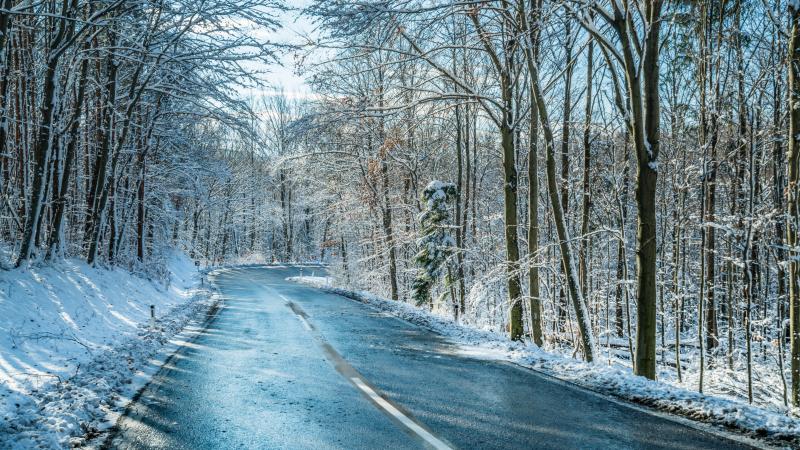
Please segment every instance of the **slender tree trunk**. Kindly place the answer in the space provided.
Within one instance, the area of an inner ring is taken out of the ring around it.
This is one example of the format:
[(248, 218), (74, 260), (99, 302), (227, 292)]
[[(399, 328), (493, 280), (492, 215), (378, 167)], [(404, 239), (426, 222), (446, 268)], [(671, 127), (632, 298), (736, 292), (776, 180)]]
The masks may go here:
[[(111, 128), (115, 122), (113, 118), (116, 98), (118, 65), (114, 62), (114, 56), (110, 52), (106, 57), (106, 69), (107, 77), (105, 91), (106, 105), (98, 113), (102, 115), (98, 131), (100, 135), (100, 144), (94, 165), (93, 174), (87, 197), (87, 213), (84, 234), (85, 246), (89, 255), (89, 259), (94, 260), (94, 256), (91, 252), (92, 247), (97, 245), (93, 241), (96, 233), (95, 228), (100, 222), (99, 200), (106, 183), (106, 176), (112, 144)], [(112, 47), (116, 45), (116, 33), (111, 32), (109, 39), (109, 43)]]
[(539, 88), (538, 71), (535, 66), (530, 78), (535, 90), (536, 103), (545, 140), (546, 156), (546, 166), (548, 190), (559, 242), (562, 258), (562, 266), (564, 267), (570, 296), (576, 313), (584, 354), (587, 361), (592, 362), (596, 356), (595, 345), (587, 308), (581, 293), (576, 271), (565, 219), (560, 201), (556, 175), (554, 141), (545, 104)]
[(754, 241), (753, 223), (754, 199), (756, 192), (756, 184), (757, 170), (754, 166), (755, 152), (755, 144), (751, 143), (748, 159), (749, 188), (748, 193), (748, 217), (742, 259), (744, 263), (744, 283), (743, 296), (746, 302), (743, 317), (743, 325), (745, 329), (746, 361), (748, 402), (753, 403), (752, 357), (752, 308), (754, 291), (758, 285), (755, 275), (756, 268), (753, 262), (754, 251), (757, 246)]
[[(521, 340), (523, 334), (521, 297), (522, 293), (519, 269), (519, 250), (517, 232), (518, 223), (517, 210), (517, 196), (518, 180), (515, 159), (515, 153), (514, 132), (509, 126), (513, 121), (511, 105), (507, 104), (501, 128), (501, 142), (503, 155), (504, 189), (504, 209), (506, 260), (508, 283), (508, 292), (511, 309), (510, 316), (510, 336), (512, 340)], [(510, 81), (508, 87), (510, 101)]]
[(144, 155), (144, 152), (139, 152), (138, 159), (139, 157), (140, 177), (137, 187), (137, 231), (136, 235), (137, 251), (137, 258), (139, 262), (143, 262), (145, 255), (145, 237), (144, 233), (145, 227), (145, 185), (146, 167)]
[[(518, 174), (516, 164), (515, 126), (514, 91), (514, 81), (511, 76), (516, 70), (516, 63), (514, 53), (518, 42), (513, 38), (509, 38), (504, 44), (503, 62), (501, 64), (498, 56), (490, 50), (490, 46), (484, 39), (484, 45), (495, 60), (495, 64), (500, 76), (500, 90), (502, 101), (502, 109), (499, 126), (501, 138), (502, 162), (504, 181), (504, 227), (507, 286), (510, 310), (509, 327), (510, 339), (515, 340), (521, 340), (523, 336), (522, 301), (522, 289), (519, 259), (518, 226)], [(471, 18), (476, 28), (485, 40), (485, 35), (476, 16), (472, 14)]]
[(278, 173), (280, 190), (280, 199), (282, 215), (282, 226), (284, 243), (283, 256), (283, 260), (287, 261), (291, 260), (292, 254), (292, 239), (290, 229), (291, 216), (289, 201), (288, 183), (285, 169), (281, 168)]
[(681, 315), (682, 307), (682, 291), (679, 279), (680, 250), (681, 234), (682, 228), (676, 208), (674, 216), (673, 255), (673, 295), (674, 299), (673, 306), (675, 321), (674, 328), (675, 344), (675, 362), (678, 381), (682, 382), (681, 342), (681, 325), (682, 319)]
[(535, 108), (530, 112), (530, 129), (528, 163), (528, 178), (529, 182), (528, 203), (528, 214), (529, 220), (527, 237), (528, 241), (529, 267), (529, 285), (531, 324), (531, 336), (535, 344), (541, 347), (543, 343), (542, 320), (542, 311), (539, 274), (539, 218), (538, 209), (539, 205), (538, 166), (538, 114)]
[[(562, 264), (565, 271), (570, 296), (578, 323), (582, 348), (587, 361), (592, 362), (596, 357), (595, 343), (588, 311), (581, 292), (565, 219), (563, 212), (556, 175), (555, 152), (555, 143), (544, 98), (541, 91), (537, 61), (531, 51), (526, 51), (531, 87), (545, 142), (546, 156), (546, 167), (548, 191), (559, 241)], [(531, 32), (525, 14), (520, 17), (523, 31)]]
[[(565, 24), (565, 36), (564, 47), (566, 66), (564, 77), (564, 95), (562, 104), (561, 145), (560, 151), (561, 161), (561, 178), (560, 183), (561, 203), (565, 220), (569, 230), (569, 214), (570, 210), (569, 195), (570, 186), (569, 181), (571, 172), (569, 152), (570, 142), (570, 125), (572, 108), (571, 93), (572, 80), (573, 76), (572, 51), (573, 47), (571, 27), (571, 22), (572, 18), (567, 18)], [(559, 324), (564, 325), (568, 322), (568, 301), (566, 297), (567, 294), (562, 285), (559, 291)]]
[(346, 285), (350, 285), (350, 273), (348, 265), (347, 248), (345, 241), (343, 236), (341, 236), (340, 241), (340, 248), (342, 256), (343, 269), (345, 273), (346, 281)]
[(396, 249), (393, 226), (392, 207), (389, 197), (390, 190), (389, 186), (388, 163), (383, 159), (381, 165), (381, 172), (383, 180), (383, 198), (384, 202), (383, 211), (383, 226), (386, 243), (388, 249), (390, 290), (392, 300), (399, 300), (399, 290), (397, 278), (397, 262)]
[[(380, 155), (380, 170), (383, 190), (382, 191), (382, 222), (385, 240), (388, 252), (390, 291), (391, 300), (399, 300), (399, 288), (398, 283), (396, 247), (393, 225), (393, 218), (392, 203), (390, 199), (390, 183), (388, 159), (388, 154), (392, 149), (387, 143), (384, 119), (381, 115), (379, 118), (379, 126), (378, 131), (379, 135)], [(384, 67), (380, 66), (378, 73), (378, 109), (383, 110), (385, 103), (384, 94)]]
[(588, 236), (590, 223), (590, 201), (591, 197), (590, 192), (591, 188), (590, 179), (591, 153), (591, 137), (593, 90), (593, 75), (594, 67), (593, 63), (594, 51), (593, 43), (590, 38), (587, 49), (586, 71), (585, 120), (583, 134), (583, 167), (581, 233), (581, 249), (579, 253), (580, 259), (579, 265), (581, 286), (584, 297), (588, 297), (588, 264), (589, 240)]
[[(714, 14), (709, 15), (709, 4), (702, 2), (700, 12), (701, 60), (699, 64), (700, 104), (700, 147), (710, 155), (704, 170), (704, 180), (706, 187), (705, 211), (703, 218), (706, 236), (705, 261), (705, 275), (702, 287), (705, 291), (705, 348), (711, 352), (719, 345), (718, 335), (715, 288), (716, 284), (716, 229), (715, 225), (717, 161), (718, 124), (720, 90), (719, 79), (719, 64), (712, 64), (712, 56), (719, 50), (723, 20), (718, 16), (716, 17), (719, 27), (716, 41), (712, 40), (712, 22)], [(707, 96), (712, 84), (713, 86), (713, 110), (709, 112)], [(723, 11), (717, 11), (720, 16)], [(721, 2), (721, 9), (725, 2)]]
[(456, 126), (456, 157), (457, 163), (455, 211), (456, 241), (456, 274), (458, 286), (458, 297), (455, 305), (455, 317), (457, 321), (464, 310), (466, 290), (464, 277), (463, 260), (464, 238), (464, 225), (462, 222), (462, 196), (463, 165), (463, 149), (462, 126), (461, 108), (457, 105), (455, 108)]
[[(528, 241), (529, 267), (529, 285), (531, 324), (531, 336), (535, 344), (541, 347), (543, 343), (542, 320), (542, 303), (540, 295), (539, 264), (540, 259), (539, 254), (539, 184), (538, 149), (539, 119), (537, 108), (531, 106), (529, 130), (528, 177), (529, 188), (528, 197), (528, 216), (529, 220), (527, 237)], [(538, 56), (540, 41), (540, 35), (539, 30), (533, 30), (531, 37), (531, 51), (528, 57), (534, 59), (533, 63), (538, 65)], [(531, 20), (536, 20), (540, 10), (538, 0), (534, 0), (534, 6), (531, 11), (532, 16)], [(530, 105), (536, 105), (536, 94), (531, 85), (529, 95)]]
[(789, 92), (789, 120), (787, 162), (787, 231), (786, 244), (788, 248), (789, 309), (791, 392), (790, 397), (794, 407), (800, 407), (800, 286), (798, 286), (798, 259), (800, 255), (798, 251), (798, 230), (800, 218), (797, 204), (800, 200), (799, 189), (800, 139), (800, 6), (795, 3), (789, 7), (790, 17), (790, 31), (788, 52), (789, 70), (788, 88)]

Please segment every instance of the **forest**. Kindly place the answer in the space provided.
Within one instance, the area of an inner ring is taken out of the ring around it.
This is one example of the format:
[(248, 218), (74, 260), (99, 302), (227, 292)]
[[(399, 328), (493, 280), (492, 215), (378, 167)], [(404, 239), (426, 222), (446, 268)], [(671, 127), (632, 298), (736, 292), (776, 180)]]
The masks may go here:
[[(704, 393), (727, 396), (782, 410), (800, 407), (800, 242), (800, 1), (791, 0), (312, 0), (300, 8), (275, 0), (75, 0), (47, 1), (3, 0), (0, 9), (0, 263), (4, 272), (72, 257), (100, 267), (120, 267), (155, 278), (163, 276), (168, 249), (179, 248), (204, 267), (239, 262), (325, 262), (337, 283), (416, 305), (469, 326), (491, 330), (588, 363), (625, 366), (635, 374)], [(271, 83), (268, 67), (288, 52), (312, 95), (293, 96)], [(280, 29), (279, 13), (294, 11), (315, 25), (302, 44), (272, 41), (262, 31)]]

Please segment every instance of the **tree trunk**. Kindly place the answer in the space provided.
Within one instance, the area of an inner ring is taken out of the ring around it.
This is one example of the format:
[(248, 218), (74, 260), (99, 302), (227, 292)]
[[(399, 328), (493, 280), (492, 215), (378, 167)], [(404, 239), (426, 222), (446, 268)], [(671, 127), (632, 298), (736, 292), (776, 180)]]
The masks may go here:
[(790, 31), (788, 51), (789, 67), (789, 78), (788, 82), (789, 98), (789, 120), (787, 162), (787, 209), (786, 244), (788, 248), (789, 308), (791, 392), (790, 396), (793, 406), (800, 407), (800, 293), (798, 283), (798, 259), (800, 255), (798, 251), (798, 230), (800, 218), (798, 214), (798, 201), (800, 201), (798, 182), (798, 165), (800, 161), (800, 7), (795, 3), (789, 7), (790, 19)]
[(389, 186), (388, 165), (384, 158), (381, 164), (381, 171), (383, 179), (383, 194), (384, 206), (382, 210), (384, 235), (388, 251), (389, 266), (390, 292), (392, 300), (399, 300), (399, 289), (397, 279), (397, 264), (396, 249), (393, 228), (392, 208), (389, 196), (390, 191)]
[[(704, 2), (700, 6), (700, 60), (698, 67), (698, 82), (700, 86), (700, 117), (699, 144), (703, 152), (710, 155), (703, 170), (703, 180), (705, 187), (704, 212), (701, 216), (705, 230), (705, 261), (700, 262), (705, 265), (704, 281), (701, 287), (704, 291), (705, 306), (703, 314), (705, 318), (705, 346), (709, 351), (718, 347), (718, 337), (715, 294), (716, 278), (715, 261), (716, 229), (713, 225), (715, 220), (717, 161), (717, 155), (719, 100), (719, 74), (714, 72), (715, 66), (711, 59), (715, 53), (714, 42), (711, 37), (712, 31), (712, 21), (716, 18), (721, 28), (723, 21), (719, 16), (709, 15), (709, 4)], [(713, 111), (709, 114), (708, 101), (708, 89), (712, 83), (714, 87)]]
[[(564, 95), (562, 105), (562, 125), (561, 146), (560, 150), (561, 156), (561, 181), (560, 185), (561, 203), (565, 220), (568, 228), (570, 206), (569, 203), (569, 179), (571, 171), (570, 166), (569, 150), (571, 110), (572, 105), (571, 98), (571, 89), (573, 73), (572, 54), (573, 45), (572, 40), (571, 23), (572, 17), (567, 17), (565, 25), (565, 40), (564, 44), (565, 60), (567, 65), (564, 76)], [(559, 324), (566, 324), (568, 317), (568, 299), (565, 297), (566, 293), (562, 286), (559, 291)]]
[(581, 289), (585, 298), (588, 294), (588, 261), (589, 241), (588, 237), (589, 229), (591, 188), (590, 179), (591, 151), (591, 139), (593, 88), (593, 72), (594, 68), (593, 63), (594, 47), (590, 37), (587, 49), (587, 61), (585, 105), (585, 120), (583, 134), (583, 169), (581, 225), (581, 248), (579, 254), (579, 264)]
[(291, 216), (289, 201), (290, 202), (287, 184), (286, 170), (284, 168), (280, 168), (278, 172), (280, 191), (280, 200), (282, 215), (282, 226), (284, 243), (283, 256), (283, 261), (289, 261), (292, 256), (292, 238), (290, 230)]
[[(501, 141), (503, 156), (504, 190), (504, 213), (507, 281), (510, 306), (510, 336), (512, 340), (521, 340), (523, 335), (521, 294), (522, 293), (519, 269), (519, 251), (517, 231), (518, 224), (517, 209), (517, 196), (518, 180), (515, 159), (514, 132), (509, 126), (513, 121), (511, 105), (507, 104), (507, 108), (504, 112), (503, 124), (501, 128)], [(508, 88), (510, 101), (510, 82)]]
[(456, 238), (456, 275), (458, 286), (458, 297), (455, 305), (455, 319), (458, 320), (460, 315), (464, 313), (466, 289), (464, 277), (464, 260), (463, 256), (464, 242), (464, 224), (462, 221), (462, 206), (463, 168), (464, 164), (463, 151), (462, 124), (461, 109), (457, 104), (455, 108), (456, 128), (456, 152), (457, 168), (456, 183), (455, 216)]
[[(100, 222), (99, 200), (106, 183), (106, 175), (109, 158), (111, 151), (111, 128), (114, 123), (114, 106), (116, 102), (117, 78), (118, 66), (114, 62), (113, 54), (108, 53), (106, 57), (106, 66), (107, 76), (105, 92), (106, 100), (106, 105), (100, 113), (102, 118), (99, 128), (100, 138), (100, 144), (94, 165), (92, 180), (87, 195), (87, 213), (84, 234), (85, 247), (89, 253), (90, 264), (94, 261), (94, 257), (91, 253), (91, 248), (96, 246), (96, 242), (92, 242), (95, 236), (95, 228)], [(110, 33), (110, 46), (116, 45), (116, 33)]]
[[(530, 128), (528, 163), (528, 179), (529, 183), (528, 202), (528, 212), (529, 220), (527, 237), (528, 241), (529, 267), (529, 285), (531, 324), (531, 336), (535, 344), (541, 347), (543, 343), (542, 322), (542, 312), (539, 273), (539, 216), (538, 212), (539, 202), (538, 163), (538, 123), (539, 119), (537, 110), (532, 108), (530, 114)], [(534, 96), (531, 92), (531, 103), (535, 102)]]
[(144, 152), (140, 151), (137, 157), (139, 158), (139, 166), (141, 171), (139, 181), (137, 187), (137, 231), (136, 235), (137, 251), (137, 258), (139, 262), (144, 262), (145, 253), (145, 237), (144, 233), (145, 225), (145, 185), (146, 167), (145, 163)]
[(549, 124), (549, 120), (546, 108), (539, 84), (538, 69), (535, 65), (531, 63), (531, 83), (534, 89), (536, 100), (536, 104), (545, 140), (546, 156), (546, 166), (548, 190), (562, 258), (562, 265), (565, 271), (569, 293), (575, 311), (581, 337), (581, 343), (585, 357), (588, 362), (593, 361), (596, 355), (594, 339), (589, 318), (589, 314), (582, 296), (572, 253), (570, 240), (559, 196), (556, 174), (554, 140)]
[(620, 10), (619, 4), (614, 3), (614, 20), (612, 24), (618, 35), (621, 47), (630, 108), (630, 128), (633, 132), (637, 161), (636, 201), (638, 210), (637, 231), (637, 340), (634, 369), (635, 374), (651, 379), (656, 379), (656, 355), (657, 303), (656, 280), (657, 275), (656, 190), (660, 141), (659, 59), (662, 0), (644, 1), (644, 17), (647, 22), (645, 29), (641, 65), (635, 57), (627, 19), (629, 12)]
[[(528, 176), (529, 189), (528, 196), (528, 214), (529, 220), (527, 237), (528, 241), (529, 269), (529, 285), (531, 324), (531, 336), (535, 344), (541, 347), (543, 343), (542, 320), (542, 303), (540, 295), (539, 265), (539, 216), (538, 212), (539, 204), (539, 187), (538, 146), (539, 120), (538, 109), (532, 106), (536, 104), (536, 97), (534, 89), (530, 85), (529, 90), (529, 100), (531, 105), (529, 131)], [(533, 63), (538, 65), (538, 57), (540, 42), (540, 34), (538, 29), (531, 32), (531, 50), (528, 58), (534, 59)], [(538, 0), (535, 0), (531, 13), (531, 20), (537, 20), (539, 12)]]

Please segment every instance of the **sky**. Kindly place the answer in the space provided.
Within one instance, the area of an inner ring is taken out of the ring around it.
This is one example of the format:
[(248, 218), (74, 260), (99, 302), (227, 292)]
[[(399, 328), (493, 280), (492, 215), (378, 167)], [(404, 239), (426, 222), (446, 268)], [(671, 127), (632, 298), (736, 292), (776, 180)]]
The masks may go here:
[[(297, 66), (298, 52), (294, 51), (288, 51), (280, 55), (280, 64), (274, 64), (267, 67), (268, 74), (264, 77), (271, 87), (259, 92), (251, 91), (246, 94), (253, 95), (274, 93), (282, 89), (285, 95), (290, 98), (307, 98), (312, 96), (311, 88), (305, 83), (303, 76), (299, 75)], [(283, 26), (275, 32), (265, 31), (263, 35), (264, 39), (274, 42), (301, 45), (306, 42), (309, 37), (313, 38), (316, 36), (315, 27), (307, 18), (300, 15), (299, 10), (309, 4), (310, 0), (288, 0), (287, 5), (294, 10), (281, 13), (278, 17)]]

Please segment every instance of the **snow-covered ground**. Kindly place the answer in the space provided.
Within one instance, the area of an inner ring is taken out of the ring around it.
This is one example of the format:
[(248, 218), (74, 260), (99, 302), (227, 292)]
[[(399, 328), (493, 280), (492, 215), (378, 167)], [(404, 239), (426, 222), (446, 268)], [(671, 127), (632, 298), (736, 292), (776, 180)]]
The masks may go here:
[[(64, 448), (99, 441), (104, 431), (111, 427), (128, 402), (157, 370), (166, 357), (197, 329), (215, 300), (209, 291), (200, 286), (200, 274), (192, 262), (183, 254), (175, 254), (168, 262), (170, 282), (146, 280), (121, 269), (108, 270), (93, 268), (80, 261), (70, 260), (46, 266), (0, 271), (0, 448)], [(156, 322), (154, 329), (150, 325), (150, 305), (155, 305)]]
[(778, 411), (753, 406), (738, 400), (703, 394), (662, 382), (652, 381), (633, 375), (628, 368), (603, 362), (590, 364), (572, 358), (543, 351), (531, 343), (515, 342), (503, 335), (459, 324), (450, 318), (437, 315), (407, 303), (387, 300), (365, 291), (355, 291), (337, 287), (335, 281), (329, 277), (302, 276), (286, 278), (288, 280), (312, 286), (353, 299), (445, 336), (460, 346), (464, 354), (481, 358), (510, 361), (539, 371), (598, 392), (618, 397), (692, 419), (731, 428), (757, 438), (765, 438), (774, 443), (800, 447), (800, 419)]

